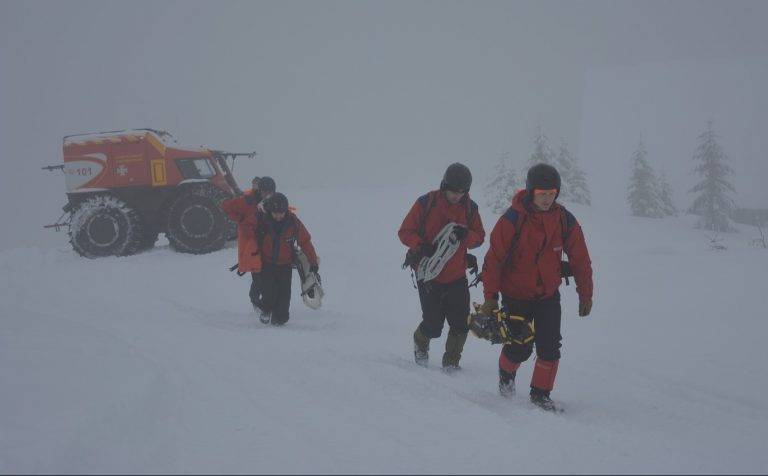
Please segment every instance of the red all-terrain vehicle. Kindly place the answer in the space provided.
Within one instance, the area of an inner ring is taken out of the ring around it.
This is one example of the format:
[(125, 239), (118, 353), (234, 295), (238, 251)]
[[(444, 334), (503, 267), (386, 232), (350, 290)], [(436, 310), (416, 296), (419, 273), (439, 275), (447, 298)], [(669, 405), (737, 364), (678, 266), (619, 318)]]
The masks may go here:
[(48, 170), (61, 169), (65, 174), (68, 202), (63, 209), (69, 220), (48, 227), (68, 226), (70, 241), (76, 253), (89, 258), (113, 255), (130, 255), (153, 246), (161, 232), (166, 234), (170, 245), (176, 251), (199, 254), (215, 251), (222, 248), (226, 240), (234, 237), (234, 225), (219, 208), (221, 201), (241, 194), (225, 159), (241, 156), (254, 157), (256, 153), (235, 153), (199, 148), (178, 148), (168, 132), (149, 129), (128, 130), (65, 136), (63, 142), (63, 164), (43, 168)]

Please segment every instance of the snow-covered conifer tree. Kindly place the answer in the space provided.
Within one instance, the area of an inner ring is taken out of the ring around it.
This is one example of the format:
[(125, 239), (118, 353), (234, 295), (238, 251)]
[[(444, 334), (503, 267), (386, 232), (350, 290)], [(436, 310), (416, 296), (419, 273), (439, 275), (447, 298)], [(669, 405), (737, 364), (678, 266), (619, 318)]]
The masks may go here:
[(672, 189), (664, 173), (662, 172), (659, 177), (658, 181), (657, 192), (662, 213), (666, 216), (676, 216), (678, 211), (673, 202), (672, 195)]
[(514, 193), (523, 186), (520, 178), (513, 163), (511, 154), (508, 151), (500, 156), (493, 173), (489, 178), (487, 183), (485, 192), (486, 196), (486, 204), (496, 213), (502, 214), (508, 207), (511, 203)]
[(555, 155), (550, 146), (548, 137), (544, 134), (543, 127), (539, 124), (534, 141), (534, 150), (529, 159), (529, 167), (541, 163), (543, 163), (555, 166)]
[(663, 216), (658, 195), (656, 175), (647, 160), (647, 152), (642, 141), (640, 141), (637, 148), (633, 154), (631, 160), (631, 165), (632, 169), (628, 191), (627, 199), (633, 216), (657, 218)]
[(579, 166), (577, 159), (569, 152), (566, 141), (562, 139), (561, 140), (555, 164), (561, 176), (562, 183), (560, 196), (563, 201), (589, 205), (591, 204), (591, 195), (586, 182), (586, 176)]
[(729, 196), (729, 192), (735, 193), (735, 187), (726, 179), (733, 171), (725, 162), (727, 158), (717, 141), (717, 137), (712, 128), (712, 121), (708, 121), (707, 129), (699, 136), (699, 144), (693, 157), (698, 164), (694, 170), (702, 177), (702, 181), (693, 187), (689, 192), (698, 194), (688, 211), (701, 217), (697, 225), (698, 227), (716, 232), (731, 231), (733, 227), (730, 222), (730, 215), (735, 206), (733, 199)]

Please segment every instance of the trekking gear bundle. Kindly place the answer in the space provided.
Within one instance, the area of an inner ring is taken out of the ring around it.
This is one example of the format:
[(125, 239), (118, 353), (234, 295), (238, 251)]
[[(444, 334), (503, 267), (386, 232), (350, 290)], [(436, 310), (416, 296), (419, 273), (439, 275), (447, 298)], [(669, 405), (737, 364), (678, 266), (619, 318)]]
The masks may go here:
[[(432, 241), (432, 245), (436, 247), (435, 251), (428, 256), (424, 254), (423, 245), (417, 248), (408, 249), (402, 266), (403, 270), (409, 267), (416, 268), (416, 281), (422, 281), (427, 282), (439, 275), (445, 265), (458, 249), (462, 238), (458, 236), (463, 234), (465, 238), (469, 231), (468, 227), (471, 225), (476, 210), (468, 200), (466, 206), (466, 214), (467, 222), (466, 226), (452, 222), (445, 225)], [(425, 234), (426, 222), (430, 212), (434, 206), (439, 192), (432, 192), (426, 195), (426, 201), (417, 232), (419, 236), (423, 238)], [(467, 253), (467, 268), (477, 276), (477, 260), (475, 256)], [(417, 287), (414, 281), (414, 288)], [(471, 175), (469, 181), (471, 182)]]
[(467, 322), (470, 330), (474, 335), (482, 339), (490, 341), (493, 344), (512, 344), (527, 345), (534, 341), (535, 331), (532, 321), (528, 320), (521, 316), (511, 315), (504, 309), (499, 309), (490, 314), (482, 313), (480, 304), (474, 303), (474, 307), (475, 311), (469, 315)]
[(297, 269), (301, 282), (301, 296), (304, 303), (312, 309), (320, 309), (324, 292), (319, 273), (310, 269), (312, 268), (306, 255), (294, 240), (293, 244), (294, 256), (294, 261), (293, 266)]
[(433, 242), (437, 247), (436, 251), (429, 257), (423, 257), (419, 262), (416, 272), (416, 280), (425, 282), (430, 281), (438, 276), (446, 264), (453, 256), (459, 248), (460, 241), (456, 236), (453, 230), (456, 225), (453, 221), (444, 226), (442, 230), (438, 233)]

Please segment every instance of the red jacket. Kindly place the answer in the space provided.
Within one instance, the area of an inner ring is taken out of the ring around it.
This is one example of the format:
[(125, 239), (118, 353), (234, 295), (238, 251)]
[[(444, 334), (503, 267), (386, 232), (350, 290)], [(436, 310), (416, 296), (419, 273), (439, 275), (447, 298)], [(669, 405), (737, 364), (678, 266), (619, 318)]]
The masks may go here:
[[(430, 243), (447, 223), (454, 222), (468, 227), (468, 236), (462, 241), (458, 250), (435, 279), (438, 283), (450, 283), (466, 276), (466, 251), (479, 246), (484, 242), (485, 233), (478, 210), (477, 204), (466, 195), (456, 204), (451, 204), (446, 198), (444, 193), (440, 191), (433, 191), (422, 196), (414, 203), (399, 229), (398, 235), (402, 243), (410, 248), (416, 248), (423, 243)], [(427, 215), (424, 224), (424, 236), (419, 236), (419, 231), (425, 212)]]
[(318, 258), (311, 240), (311, 236), (303, 224), (296, 215), (289, 211), (281, 222), (276, 221), (266, 214), (260, 213), (257, 218), (257, 223), (253, 229), (257, 240), (261, 242), (261, 256), (263, 262), (279, 265), (289, 265), (293, 263), (293, 242), (297, 242), (306, 255), (311, 265), (318, 265)]
[(258, 210), (258, 205), (260, 201), (260, 195), (254, 196), (254, 192), (252, 189), (244, 192), (242, 196), (222, 201), (221, 206), (222, 209), (228, 217), (237, 223), (255, 223), (255, 215)]
[[(591, 262), (581, 227), (572, 214), (556, 203), (546, 212), (535, 211), (524, 189), (515, 194), (512, 204), (496, 224), (491, 234), (490, 245), (483, 264), (482, 278), (485, 298), (498, 298), (498, 292), (513, 299), (530, 300), (541, 299), (553, 296), (561, 284), (561, 261), (563, 250), (567, 254), (576, 282), (576, 289), (580, 299), (591, 298), (593, 290)], [(509, 256), (518, 225), (520, 232), (511, 256)], [(566, 223), (566, 240), (563, 244), (563, 227)]]
[(225, 200), (221, 203), (221, 208), (228, 217), (238, 224), (237, 240), (238, 242), (238, 270), (240, 273), (251, 272), (259, 272), (261, 269), (261, 258), (259, 255), (257, 243), (252, 227), (256, 222), (256, 215), (260, 199), (259, 195), (254, 196), (254, 190), (247, 190), (242, 196), (231, 199)]

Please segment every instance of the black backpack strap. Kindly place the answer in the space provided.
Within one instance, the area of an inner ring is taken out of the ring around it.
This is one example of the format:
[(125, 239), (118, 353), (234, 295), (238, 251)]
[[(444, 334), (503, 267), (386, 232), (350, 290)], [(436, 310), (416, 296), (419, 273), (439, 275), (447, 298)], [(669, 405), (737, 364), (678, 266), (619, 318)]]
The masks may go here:
[(515, 233), (511, 241), (508, 253), (504, 262), (504, 266), (508, 266), (510, 263), (514, 252), (520, 239), (521, 231), (526, 220), (525, 214), (521, 217), (519, 212), (511, 207), (509, 207), (503, 216), (515, 225)]
[(266, 226), (266, 217), (264, 213), (257, 212), (257, 219), (256, 236), (257, 240), (258, 252), (262, 254), (262, 258), (264, 256), (263, 251), (263, 247), (264, 239), (266, 232), (265, 228)]
[(576, 223), (576, 219), (574, 215), (564, 207), (565, 206), (560, 205), (561, 211), (561, 229), (562, 233), (563, 245), (565, 245), (566, 240), (570, 235)]
[[(573, 229), (576, 223), (576, 219), (574, 215), (565, 208), (564, 206), (560, 205), (561, 210), (560, 217), (563, 251), (565, 251), (565, 244)], [(565, 261), (561, 260), (561, 277), (564, 277), (566, 286), (570, 284), (569, 277), (573, 275), (569, 261)]]
[(421, 219), (419, 225), (417, 232), (420, 238), (425, 242), (425, 234), (426, 222), (429, 214), (434, 206), (437, 199), (437, 191), (432, 191), (420, 197), (418, 201), (423, 207)]
[(292, 234), (287, 232), (289, 232), (292, 227), (293, 231), (291, 238), (291, 247), (295, 256), (295, 249), (294, 245), (298, 243), (299, 227), (297, 220), (299, 219), (292, 214), (288, 214), (290, 215), (285, 219), (289, 219), (290, 221), (285, 230), (287, 236)]
[(478, 211), (478, 206), (472, 199), (467, 199), (466, 212), (467, 228), (470, 228), (475, 215)]

